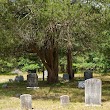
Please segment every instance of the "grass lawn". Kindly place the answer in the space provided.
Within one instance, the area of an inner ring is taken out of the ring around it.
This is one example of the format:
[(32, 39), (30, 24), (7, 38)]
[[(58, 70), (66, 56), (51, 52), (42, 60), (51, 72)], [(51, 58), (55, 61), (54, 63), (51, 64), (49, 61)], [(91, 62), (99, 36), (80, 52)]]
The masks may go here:
[[(49, 85), (45, 80), (43, 83), (42, 79), (39, 78), (39, 89), (34, 90), (28, 89), (26, 89), (27, 82), (25, 81), (21, 83), (11, 83), (7, 82), (10, 78), (14, 78), (16, 76), (14, 75), (0, 75), (0, 110), (20, 110), (20, 101), (19, 97), (16, 97), (17, 94), (31, 94), (32, 96), (32, 105), (34, 109), (35, 110), (110, 110), (110, 78), (109, 74), (108, 76), (95, 75), (94, 77), (102, 80), (102, 106), (93, 107), (85, 106), (84, 99), (84, 89), (81, 89), (77, 88), (77, 82), (82, 79), (82, 75), (80, 74), (76, 74), (75, 77), (75, 79), (69, 82), (65, 82), (61, 81), (59, 83), (55, 84), (51, 84)], [(60, 104), (60, 96), (62, 95), (69, 95), (70, 99), (70, 104), (67, 106), (62, 107)], [(8, 88), (2, 88), (2, 86), (5, 82), (6, 83), (8, 84)], [(26, 74), (24, 74), (25, 79), (26, 81)]]

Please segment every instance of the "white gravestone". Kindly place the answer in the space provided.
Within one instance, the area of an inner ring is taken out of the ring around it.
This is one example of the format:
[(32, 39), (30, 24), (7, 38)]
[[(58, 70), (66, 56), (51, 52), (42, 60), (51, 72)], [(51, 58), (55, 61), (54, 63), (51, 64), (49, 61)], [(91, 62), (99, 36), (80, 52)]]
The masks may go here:
[(68, 105), (70, 101), (69, 100), (69, 96), (67, 95), (63, 95), (61, 96), (60, 97), (60, 101), (61, 105)]
[(102, 89), (101, 91), (102, 86), (102, 83), (100, 79), (92, 78), (90, 79), (85, 80), (85, 104), (88, 105), (93, 106), (97, 105), (101, 105), (101, 97)]
[(48, 75), (48, 71), (46, 69), (44, 72), (44, 75), (47, 79)]
[(78, 81), (78, 88), (85, 88), (85, 81)]
[(20, 96), (21, 104), (21, 109), (24, 110), (28, 110), (32, 109), (32, 98), (30, 94), (24, 94)]

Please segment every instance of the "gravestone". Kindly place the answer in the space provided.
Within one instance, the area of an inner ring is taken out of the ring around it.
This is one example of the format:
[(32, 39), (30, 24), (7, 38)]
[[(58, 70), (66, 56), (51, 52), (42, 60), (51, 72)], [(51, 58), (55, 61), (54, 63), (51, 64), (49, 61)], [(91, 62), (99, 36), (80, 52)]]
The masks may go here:
[(31, 73), (27, 75), (27, 87), (37, 87), (38, 85), (38, 77), (36, 73)]
[(28, 110), (32, 109), (32, 98), (30, 94), (24, 94), (20, 96), (21, 106), (21, 110)]
[(44, 75), (47, 79), (48, 75), (48, 71), (46, 69), (44, 72)]
[(70, 101), (69, 100), (69, 96), (67, 95), (63, 95), (61, 96), (60, 97), (60, 101), (61, 105), (68, 105)]
[(85, 81), (87, 79), (93, 78), (93, 71), (91, 69), (87, 69), (84, 73), (84, 77)]
[(24, 81), (24, 77), (20, 75), (21, 76), (16, 76), (15, 78), (15, 82), (20, 82)]
[(78, 81), (78, 88), (85, 88), (85, 81)]
[(85, 104), (88, 105), (101, 105), (101, 91), (102, 93), (101, 88), (102, 84), (100, 79), (93, 78), (85, 80)]
[(63, 73), (63, 79), (65, 80), (69, 80), (69, 74), (65, 73), (64, 75)]

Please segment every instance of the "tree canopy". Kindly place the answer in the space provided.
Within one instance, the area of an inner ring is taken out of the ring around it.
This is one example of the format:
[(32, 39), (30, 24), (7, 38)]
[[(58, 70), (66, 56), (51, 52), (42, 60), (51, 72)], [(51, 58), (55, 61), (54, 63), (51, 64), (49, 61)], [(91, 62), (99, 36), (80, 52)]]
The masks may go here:
[(43, 63), (50, 74), (49, 76), (50, 78), (51, 76), (50, 81), (56, 82), (58, 78), (58, 53), (60, 49), (67, 51), (68, 48), (73, 50), (73, 52), (79, 52), (79, 53), (92, 50), (96, 50), (98, 46), (99, 48), (103, 50), (103, 53), (108, 52), (110, 47), (109, 43), (110, 37), (110, 16), (109, 12), (110, 10), (108, 5), (107, 2), (102, 3), (97, 1), (93, 2), (94, 1), (78, 1), (74, 2), (74, 3), (67, 0), (31, 0), (33, 1), (27, 0), (23, 0), (17, 1), (17, 0), (13, 2), (10, 1), (8, 2), (1, 3), (0, 8), (1, 13), (0, 14), (0, 28), (1, 26), (0, 35), (0, 42), (1, 40), (0, 49), (1, 53), (0, 54), (2, 56), (9, 56), (7, 55), (15, 56), (19, 56), (26, 53), (36, 53), (40, 58)]

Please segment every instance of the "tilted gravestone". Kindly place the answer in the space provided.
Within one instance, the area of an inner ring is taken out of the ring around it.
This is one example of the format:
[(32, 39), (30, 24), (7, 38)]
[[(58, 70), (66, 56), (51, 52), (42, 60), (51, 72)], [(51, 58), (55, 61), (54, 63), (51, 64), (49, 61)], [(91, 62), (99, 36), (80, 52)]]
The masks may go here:
[(28, 110), (32, 109), (32, 98), (30, 94), (24, 94), (20, 96), (21, 106), (21, 110)]
[(91, 79), (85, 80), (85, 104), (88, 105), (94, 105), (92, 106), (97, 105), (101, 105), (101, 92), (102, 92), (101, 88), (102, 84), (100, 79), (92, 78)]
[(38, 85), (38, 77), (36, 73), (31, 73), (27, 75), (27, 87), (37, 87)]
[(63, 73), (63, 79), (65, 80), (69, 80), (69, 74), (65, 73), (64, 75)]
[(84, 73), (84, 79), (86, 80), (92, 78), (93, 78), (93, 71), (91, 69), (87, 69)]
[(70, 101), (69, 100), (69, 96), (67, 95), (63, 95), (61, 96), (60, 97), (60, 101), (61, 105), (68, 105)]

